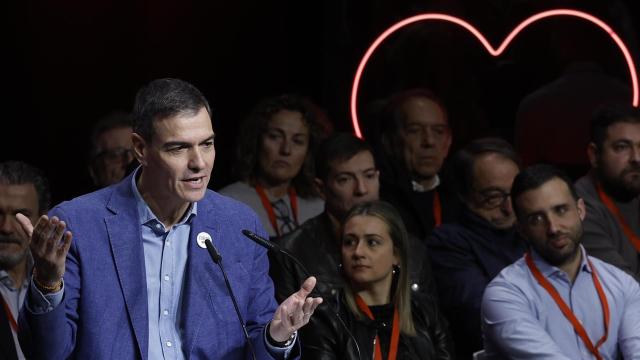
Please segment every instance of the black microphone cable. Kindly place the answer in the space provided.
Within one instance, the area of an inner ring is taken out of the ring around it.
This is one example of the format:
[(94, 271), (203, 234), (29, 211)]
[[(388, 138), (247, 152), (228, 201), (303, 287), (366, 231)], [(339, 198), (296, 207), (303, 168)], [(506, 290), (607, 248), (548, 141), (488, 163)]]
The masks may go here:
[(226, 273), (223, 266), (222, 261), (222, 257), (218, 251), (212, 243), (210, 239), (206, 239), (204, 242), (210, 256), (213, 262), (217, 264), (221, 271), (223, 275), (225, 282), (227, 288), (231, 298), (238, 318), (242, 327), (243, 332), (244, 336), (252, 354), (253, 359), (256, 360), (256, 354), (251, 340), (247, 331), (246, 326), (239, 309), (235, 296), (231, 287)]

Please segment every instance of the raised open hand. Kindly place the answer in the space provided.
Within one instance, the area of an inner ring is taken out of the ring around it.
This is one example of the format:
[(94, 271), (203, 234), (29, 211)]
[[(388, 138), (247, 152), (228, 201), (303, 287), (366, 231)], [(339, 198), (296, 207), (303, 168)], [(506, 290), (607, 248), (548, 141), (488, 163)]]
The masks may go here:
[(26, 216), (17, 213), (16, 217), (21, 226), (21, 235), (30, 238), (30, 247), (34, 260), (35, 271), (34, 275), (36, 283), (41, 290), (49, 290), (57, 288), (61, 284), (61, 280), (65, 270), (65, 264), (66, 256), (70, 247), (72, 236), (71, 232), (65, 230), (67, 225), (54, 216), (50, 219), (45, 215), (41, 216), (34, 227)]
[(323, 302), (322, 298), (318, 298), (308, 297), (315, 286), (316, 282), (316, 277), (308, 277), (302, 285), (299, 291), (293, 294), (289, 297), (277, 308), (269, 328), (271, 338), (279, 342), (283, 342), (290, 338), (293, 333), (308, 323), (317, 306)]

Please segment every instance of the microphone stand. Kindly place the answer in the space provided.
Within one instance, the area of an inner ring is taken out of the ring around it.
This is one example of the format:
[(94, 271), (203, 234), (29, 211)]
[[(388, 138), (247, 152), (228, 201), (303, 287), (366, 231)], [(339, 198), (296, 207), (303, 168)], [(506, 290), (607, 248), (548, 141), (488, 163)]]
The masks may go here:
[[(272, 251), (276, 251), (284, 255), (291, 260), (300, 267), (303, 272), (308, 279), (311, 275), (302, 263), (292, 254), (277, 244), (271, 241), (265, 239), (249, 230), (245, 229), (240, 232), (247, 237), (258, 244)], [(353, 342), (358, 355), (358, 359), (361, 359), (361, 354), (359, 346), (357, 341), (353, 335), (336, 310), (332, 309), (333, 311), (331, 312), (337, 319)], [(339, 304), (339, 299), (335, 301)]]
[(243, 332), (245, 338), (251, 352), (253, 360), (256, 360), (256, 354), (251, 340), (247, 331), (246, 326), (239, 309), (237, 302), (226, 273), (222, 264), (222, 257), (218, 251), (209, 239), (206, 239), (204, 242), (210, 256), (213, 262), (218, 265), (223, 275), (225, 282), (227, 288), (233, 303), (236, 313), (241, 325)]

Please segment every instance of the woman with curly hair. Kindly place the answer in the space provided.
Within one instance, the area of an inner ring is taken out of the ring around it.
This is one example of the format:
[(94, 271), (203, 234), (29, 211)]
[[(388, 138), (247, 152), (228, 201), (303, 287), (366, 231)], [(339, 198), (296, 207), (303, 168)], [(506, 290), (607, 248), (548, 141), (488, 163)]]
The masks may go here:
[(309, 101), (299, 96), (289, 94), (266, 99), (260, 103), (242, 125), (237, 148), (236, 174), (241, 180), (224, 188), (219, 192), (245, 203), (255, 210), (271, 237), (279, 237), (292, 231), (306, 220), (323, 212), (324, 202), (318, 197), (314, 184), (314, 161), (313, 156), (318, 145), (330, 127), (323, 120), (317, 107)]

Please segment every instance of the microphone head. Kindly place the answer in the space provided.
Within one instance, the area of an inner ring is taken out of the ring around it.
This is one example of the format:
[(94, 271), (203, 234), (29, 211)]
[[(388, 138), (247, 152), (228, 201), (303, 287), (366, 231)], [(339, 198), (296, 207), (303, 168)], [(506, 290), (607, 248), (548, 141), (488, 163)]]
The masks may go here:
[(221, 261), (222, 257), (218, 251), (212, 243), (211, 239), (207, 239), (203, 241), (213, 261), (217, 264)]
[(265, 247), (269, 250), (278, 250), (279, 248), (276, 244), (266, 239), (265, 239), (249, 230), (245, 229), (241, 231), (243, 235), (244, 235), (261, 246)]

